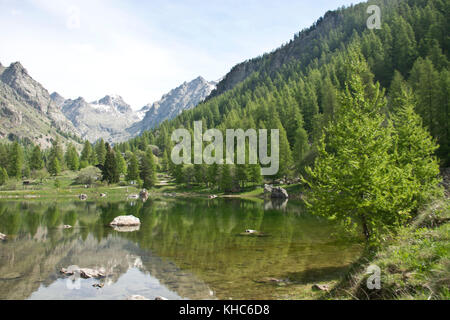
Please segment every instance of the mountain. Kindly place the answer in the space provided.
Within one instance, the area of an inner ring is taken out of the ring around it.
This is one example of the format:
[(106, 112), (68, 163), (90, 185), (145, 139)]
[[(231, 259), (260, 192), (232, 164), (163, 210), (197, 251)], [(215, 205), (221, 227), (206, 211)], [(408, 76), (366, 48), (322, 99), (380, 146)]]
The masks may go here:
[(69, 122), (58, 107), (53, 101), (48, 91), (39, 83), (32, 78), (24, 67), (18, 61), (6, 68), (0, 65), (0, 138), (6, 138), (11, 139), (18, 138), (28, 140), (39, 144), (44, 148), (50, 146), (52, 139), (58, 137), (63, 142), (77, 142), (78, 132), (70, 121)]
[(369, 3), (378, 5), (383, 13), (381, 29), (369, 29), (366, 24), (370, 16), (367, 12), (368, 3), (353, 5), (328, 12), (310, 27), (294, 35), (293, 39), (271, 52), (238, 64), (217, 84), (217, 88), (200, 104), (194, 109), (184, 112), (171, 121), (165, 122), (156, 130), (144, 132), (142, 136), (130, 141), (130, 145), (145, 145), (146, 140), (151, 139), (161, 150), (165, 150), (172, 131), (181, 127), (191, 127), (193, 119), (202, 120), (211, 128), (277, 128), (281, 131), (280, 175), (289, 173), (294, 161), (298, 171), (313, 161), (316, 152), (314, 146), (322, 135), (322, 131), (340, 107), (340, 98), (346, 91), (346, 86), (355, 72), (351, 59), (361, 58), (360, 72), (367, 83), (375, 81), (386, 91), (388, 103), (387, 108), (391, 111), (395, 110), (395, 97), (399, 95), (402, 87), (410, 89), (417, 105), (416, 110), (440, 146), (437, 154), (444, 165), (450, 164), (449, 93), (449, 61), (450, 43), (444, 35), (448, 33), (448, 7), (445, 2), (438, 0), (376, 0)]
[(65, 99), (55, 91), (52, 95), (53, 102), (60, 107), (62, 112), (72, 123), (78, 130), (82, 138), (94, 142), (101, 138), (109, 142), (121, 142), (131, 137), (125, 130), (140, 119), (136, 113), (132, 109), (120, 96), (108, 95), (101, 99), (90, 103), (81, 97), (75, 100)]
[(159, 101), (147, 105), (138, 112), (141, 116), (144, 115), (143, 119), (131, 126), (128, 130), (129, 133), (134, 136), (139, 134), (146, 130), (154, 128), (159, 124), (166, 120), (170, 120), (180, 114), (185, 110), (191, 109), (195, 107), (207, 97), (214, 90), (217, 83), (212, 81), (208, 82), (203, 77), (199, 77), (189, 82), (185, 82), (181, 85), (163, 96)]

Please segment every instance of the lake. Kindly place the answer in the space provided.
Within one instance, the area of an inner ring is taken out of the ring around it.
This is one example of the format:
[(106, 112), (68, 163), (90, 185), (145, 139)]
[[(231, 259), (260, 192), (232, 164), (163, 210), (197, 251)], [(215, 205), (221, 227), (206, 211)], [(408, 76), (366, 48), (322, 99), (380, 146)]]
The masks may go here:
[[(160, 296), (171, 299), (310, 299), (312, 284), (338, 280), (361, 254), (363, 247), (360, 242), (344, 238), (339, 226), (327, 220), (309, 214), (301, 204), (294, 201), (283, 203), (262, 200), (224, 199), (157, 198), (144, 202), (96, 202), (0, 201), (0, 233), (8, 234), (8, 240), (0, 243), (0, 300), (17, 299), (125, 299), (132, 295), (141, 295), (151, 299)], [(105, 268), (108, 277), (101, 279), (79, 279), (62, 275), (60, 269), (78, 265), (82, 268)], [(142, 221), (138, 231), (122, 232), (109, 227), (109, 223), (118, 215), (134, 215)], [(245, 235), (246, 228), (263, 232), (261, 236)], [(64, 229), (63, 225), (72, 225), (72, 229)], [(103, 288), (94, 288), (93, 284), (100, 284)]]

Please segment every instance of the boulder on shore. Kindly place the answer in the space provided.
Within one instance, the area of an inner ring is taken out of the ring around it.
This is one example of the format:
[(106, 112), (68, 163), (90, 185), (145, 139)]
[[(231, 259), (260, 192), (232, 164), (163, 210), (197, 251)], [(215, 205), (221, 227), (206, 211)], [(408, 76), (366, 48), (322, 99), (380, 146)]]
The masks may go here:
[(7, 238), (7, 236), (1, 233), (0, 234), (0, 241), (6, 240)]
[(82, 201), (84, 201), (88, 199), (88, 196), (85, 194), (81, 194), (80, 196), (79, 194), (79, 199)]
[(280, 199), (288, 199), (289, 197), (288, 193), (287, 192), (284, 188), (280, 187), (274, 187), (273, 189), (272, 187), (271, 198)]
[(110, 226), (117, 227), (123, 227), (138, 226), (141, 224), (140, 219), (131, 215), (129, 216), (119, 216), (114, 219), (110, 224)]
[(264, 187), (264, 193), (267, 194), (271, 194), (272, 192), (273, 187), (271, 185), (265, 184)]

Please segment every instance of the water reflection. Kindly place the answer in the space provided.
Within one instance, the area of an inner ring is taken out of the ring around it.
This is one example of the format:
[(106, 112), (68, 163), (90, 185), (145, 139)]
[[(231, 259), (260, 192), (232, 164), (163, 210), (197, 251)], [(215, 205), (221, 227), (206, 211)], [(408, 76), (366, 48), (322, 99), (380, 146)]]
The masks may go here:
[[(170, 299), (265, 299), (278, 298), (289, 293), (290, 288), (263, 284), (259, 280), (265, 277), (287, 277), (299, 283), (338, 276), (336, 270), (343, 272), (351, 262), (357, 259), (361, 248), (358, 244), (345, 242), (335, 237), (336, 227), (328, 222), (305, 213), (302, 207), (293, 202), (269, 205), (259, 202), (234, 199), (228, 200), (217, 199), (213, 201), (186, 199), (162, 199), (145, 202), (72, 202), (56, 203), (34, 202), (0, 202), (0, 232), (8, 235), (10, 240), (0, 243), (0, 299), (122, 299), (134, 294), (142, 295), (151, 299), (157, 296), (164, 296)], [(66, 279), (58, 271), (72, 265), (91, 268), (102, 267), (110, 271), (111, 276), (102, 280), (82, 280), (80, 290), (69, 290)], [(122, 232), (109, 227), (109, 223), (118, 215), (133, 215), (141, 219), (140, 229), (132, 232)], [(243, 237), (238, 235), (247, 229), (259, 230), (271, 237)], [(97, 283), (104, 285), (100, 290), (91, 286)], [(72, 225), (72, 229), (64, 229), (63, 225)]]

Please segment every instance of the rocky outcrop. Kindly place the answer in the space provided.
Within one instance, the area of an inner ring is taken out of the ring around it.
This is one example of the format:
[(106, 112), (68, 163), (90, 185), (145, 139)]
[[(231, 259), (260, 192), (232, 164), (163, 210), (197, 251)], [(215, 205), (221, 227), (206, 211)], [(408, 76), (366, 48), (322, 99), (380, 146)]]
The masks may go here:
[(109, 142), (121, 142), (131, 138), (130, 134), (126, 132), (126, 129), (136, 122), (140, 120), (138, 116), (126, 102), (119, 96), (108, 95), (99, 100), (89, 103), (84, 98), (80, 97), (75, 100), (68, 99), (61, 102), (62, 98), (58, 93), (53, 93), (52, 98), (55, 103), (60, 105), (61, 110), (64, 114), (80, 132), (81, 137), (90, 141), (94, 142), (101, 138)]
[(126, 227), (139, 226), (141, 223), (139, 218), (135, 217), (130, 215), (131, 216), (120, 216), (115, 218), (110, 224), (110, 226), (117, 227)]
[(276, 199), (288, 199), (289, 197), (289, 196), (287, 192), (284, 188), (280, 187), (275, 187), (266, 184), (264, 187), (264, 194), (266, 195), (270, 195), (271, 198)]
[(289, 197), (288, 193), (287, 192), (284, 188), (280, 187), (274, 187), (272, 190), (271, 194), (271, 198), (280, 199), (288, 199)]
[(140, 110), (139, 113), (143, 115), (142, 121), (138, 122), (129, 128), (128, 131), (133, 135), (139, 134), (146, 130), (154, 128), (163, 121), (172, 119), (183, 112), (185, 110), (192, 109), (205, 99), (211, 92), (215, 88), (216, 82), (207, 82), (203, 77), (198, 77), (192, 81), (184, 83), (163, 96), (160, 101), (149, 104)]
[(80, 135), (73, 125), (62, 113), (58, 106), (54, 103), (47, 90), (30, 76), (25, 68), (18, 62), (12, 64), (7, 68), (0, 67), (0, 132), (5, 132), (10, 139), (17, 138), (27, 138), (45, 148), (50, 147), (52, 139), (59, 138), (62, 143), (71, 142), (77, 145), (77, 142), (68, 135), (75, 136)]

